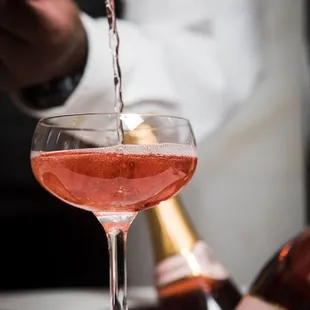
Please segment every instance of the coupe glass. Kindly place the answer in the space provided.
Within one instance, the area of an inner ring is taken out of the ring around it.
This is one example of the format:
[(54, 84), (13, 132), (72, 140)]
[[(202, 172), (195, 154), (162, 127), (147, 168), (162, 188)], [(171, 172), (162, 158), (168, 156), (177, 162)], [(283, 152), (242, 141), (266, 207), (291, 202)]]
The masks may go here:
[[(39, 121), (34, 134), (31, 152), (31, 164), (34, 175), (40, 184), (49, 192), (70, 205), (90, 211), (95, 215), (105, 230), (108, 239), (110, 258), (110, 276), (111, 310), (127, 309), (126, 264), (126, 242), (128, 229), (139, 211), (145, 210), (177, 194), (190, 180), (194, 173), (197, 163), (195, 141), (191, 126), (188, 120), (178, 117), (154, 115), (105, 113), (65, 115), (46, 118)], [(122, 124), (122, 134), (117, 128), (120, 120)]]

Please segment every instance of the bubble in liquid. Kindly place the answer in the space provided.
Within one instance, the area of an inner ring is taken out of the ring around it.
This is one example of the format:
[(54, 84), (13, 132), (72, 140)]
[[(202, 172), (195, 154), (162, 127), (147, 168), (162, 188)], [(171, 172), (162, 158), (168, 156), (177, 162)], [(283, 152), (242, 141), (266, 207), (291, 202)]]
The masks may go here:
[[(166, 156), (172, 155), (173, 156), (196, 156), (196, 150), (192, 146), (186, 145), (167, 143), (163, 144), (145, 145), (123, 145), (120, 147), (119, 145), (104, 147), (88, 149), (84, 149), (84, 151), (99, 152), (109, 153), (130, 154), (135, 154), (139, 155), (144, 154), (150, 154)], [(82, 149), (70, 150), (79, 152)], [(38, 153), (34, 152), (33, 157)]]
[(116, 200), (116, 204), (117, 204), (117, 200), (126, 199), (131, 200), (134, 198), (139, 196), (139, 192), (136, 188), (129, 186), (119, 186), (119, 188), (115, 191), (113, 196)]

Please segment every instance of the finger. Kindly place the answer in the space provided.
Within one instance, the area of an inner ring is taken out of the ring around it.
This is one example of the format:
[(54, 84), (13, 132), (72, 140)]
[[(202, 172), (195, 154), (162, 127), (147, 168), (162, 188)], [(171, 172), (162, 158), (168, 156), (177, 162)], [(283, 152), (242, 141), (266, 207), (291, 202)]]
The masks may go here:
[(38, 84), (38, 80), (34, 80), (33, 81), (31, 72), (27, 71), (29, 72), (23, 75), (24, 76), (18, 75), (15, 73), (18, 72), (13, 70), (0, 60), (0, 92), (4, 92), (17, 91), (23, 88)]
[(5, 92), (16, 90), (18, 88), (16, 82), (17, 82), (12, 75), (12, 74), (8, 67), (0, 60), (0, 92), (6, 91)]
[(1, 90), (9, 90), (9, 88), (18, 86), (24, 81), (28, 82), (31, 78), (31, 73), (25, 69), (29, 67), (28, 64), (30, 60), (29, 57), (30, 53), (33, 53), (33, 50), (29, 44), (23, 40), (0, 28), (0, 65), (0, 86)]
[[(51, 0), (10, 0), (10, 5), (6, 5), (4, 9), (0, 9), (0, 26), (7, 30), (24, 39), (33, 43), (41, 43), (45, 40), (51, 37), (60, 37), (65, 30), (71, 26), (70, 19), (74, 11), (78, 17), (77, 11), (78, 10), (71, 0), (57, 0), (59, 1)], [(50, 34), (47, 38), (46, 34)]]
[(37, 15), (31, 6), (27, 1), (15, 0), (11, 0), (6, 3), (6, 5), (0, 9), (0, 27), (8, 31), (16, 36), (28, 41), (36, 39), (41, 32), (40, 29), (41, 29), (39, 20)]
[(24, 56), (28, 55), (29, 53), (28, 51), (30, 47), (30, 43), (20, 38), (8, 31), (0, 28), (0, 60), (4, 63), (9, 66), (19, 63), (19, 61), (23, 61)]

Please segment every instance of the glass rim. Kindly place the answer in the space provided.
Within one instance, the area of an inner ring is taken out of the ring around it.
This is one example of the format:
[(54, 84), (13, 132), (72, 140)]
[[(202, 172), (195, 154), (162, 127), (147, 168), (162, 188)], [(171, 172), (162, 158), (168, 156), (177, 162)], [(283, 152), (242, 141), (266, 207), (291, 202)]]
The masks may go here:
[[(104, 112), (92, 112), (86, 113), (80, 112), (82, 113), (71, 113), (54, 115), (41, 118), (38, 122), (38, 125), (41, 125), (45, 127), (58, 128), (65, 130), (87, 130), (87, 128), (78, 128), (71, 126), (53, 124), (47, 123), (49, 121), (55, 119), (59, 119), (72, 117), (91, 116), (98, 116), (102, 115), (103, 116), (130, 115), (135, 116), (133, 115), (155, 118), (163, 118), (179, 120), (184, 122), (183, 126), (187, 125), (191, 126), (189, 119), (185, 118), (186, 117), (175, 116), (166, 114), (144, 113), (132, 113)], [(176, 127), (180, 126), (180, 124), (172, 127)], [(97, 131), (99, 130), (97, 129), (91, 129)]]

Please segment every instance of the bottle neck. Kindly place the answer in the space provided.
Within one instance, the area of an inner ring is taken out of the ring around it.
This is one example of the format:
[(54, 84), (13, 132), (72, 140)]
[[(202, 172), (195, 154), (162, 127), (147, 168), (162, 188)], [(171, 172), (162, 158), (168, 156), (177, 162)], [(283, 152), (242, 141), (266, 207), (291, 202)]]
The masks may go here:
[(184, 209), (179, 201), (176, 197), (158, 204), (160, 205), (146, 212), (151, 237), (153, 246), (156, 263), (158, 263), (169, 257), (191, 251), (199, 239), (197, 234), (188, 219)]
[[(190, 223), (183, 207), (181, 204), (180, 200), (175, 197), (169, 200), (162, 202), (156, 207), (147, 211), (146, 211), (150, 233), (152, 241), (156, 263), (158, 263), (177, 254), (181, 254), (185, 251), (191, 251), (198, 240), (197, 234)], [(133, 131), (126, 135), (125, 136), (125, 142), (130, 144), (157, 143), (158, 141), (152, 130), (152, 127), (146, 124), (140, 124), (139, 130)]]

